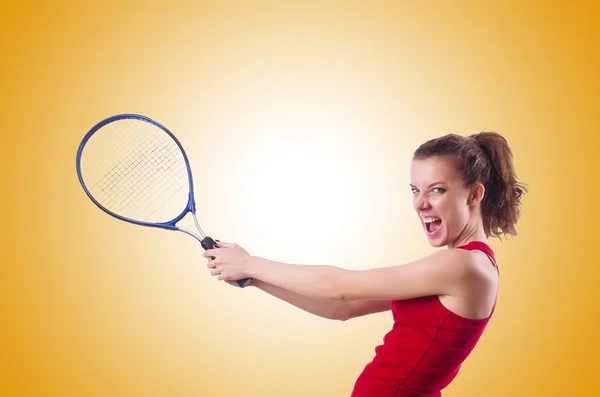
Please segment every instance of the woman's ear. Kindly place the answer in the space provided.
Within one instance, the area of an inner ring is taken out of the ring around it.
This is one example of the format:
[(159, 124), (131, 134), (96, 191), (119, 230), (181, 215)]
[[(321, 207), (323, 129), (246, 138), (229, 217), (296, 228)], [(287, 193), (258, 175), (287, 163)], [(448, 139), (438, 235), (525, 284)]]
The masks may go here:
[(469, 196), (468, 205), (473, 206), (477, 205), (478, 204), (483, 200), (485, 193), (485, 187), (480, 183), (478, 183), (472, 188)]

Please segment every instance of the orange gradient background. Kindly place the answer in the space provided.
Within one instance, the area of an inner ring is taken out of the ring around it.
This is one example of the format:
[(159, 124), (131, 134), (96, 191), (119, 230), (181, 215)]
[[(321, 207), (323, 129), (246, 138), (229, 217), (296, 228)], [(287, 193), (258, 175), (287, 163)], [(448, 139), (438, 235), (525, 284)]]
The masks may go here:
[(391, 326), (390, 312), (342, 322), (328, 321), (303, 312), (253, 288), (236, 289), (209, 276), (199, 243), (184, 234), (131, 225), (106, 216), (87, 199), (76, 178), (75, 155), (81, 138), (97, 121), (117, 113), (141, 113), (161, 122), (179, 137), (190, 159), (196, 183), (199, 219), (206, 232), (215, 238), (238, 243), (254, 254), (287, 262), (334, 265), (354, 269), (401, 264), (431, 252), (411, 205), (409, 170), (411, 153), (424, 140), (451, 132), (467, 135), (484, 129), (501, 132), (512, 146), (519, 178), (529, 185), (516, 238), (491, 242), (502, 270), (498, 309), (484, 336), (456, 379), (443, 393), (445, 397), (590, 396), (598, 394), (597, 289), (599, 275), (596, 238), (599, 78), (598, 9), (585, 3), (455, 2), (175, 1), (167, 2), (37, 2), (5, 3), (0, 18), (2, 61), (2, 187), (0, 396), (349, 396), (353, 383)]

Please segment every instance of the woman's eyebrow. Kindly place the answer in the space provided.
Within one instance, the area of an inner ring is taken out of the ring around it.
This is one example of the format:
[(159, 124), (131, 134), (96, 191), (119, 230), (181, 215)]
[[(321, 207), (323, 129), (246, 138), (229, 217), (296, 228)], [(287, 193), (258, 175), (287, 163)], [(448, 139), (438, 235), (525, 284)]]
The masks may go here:
[[(439, 184), (448, 185), (444, 182), (439, 181), (437, 182), (432, 183), (427, 187), (435, 186), (433, 185)], [(408, 184), (412, 187), (417, 187), (415, 186), (411, 183), (412, 184)]]

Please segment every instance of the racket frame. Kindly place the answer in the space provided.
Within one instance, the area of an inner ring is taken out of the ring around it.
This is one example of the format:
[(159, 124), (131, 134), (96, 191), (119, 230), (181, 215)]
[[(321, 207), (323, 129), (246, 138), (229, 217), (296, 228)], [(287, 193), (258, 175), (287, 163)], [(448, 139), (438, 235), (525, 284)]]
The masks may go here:
[[(145, 226), (162, 228), (170, 230), (178, 230), (190, 234), (190, 232), (177, 227), (176, 223), (182, 219), (190, 211), (194, 216), (195, 222), (204, 238), (204, 233), (200, 227), (195, 216), (196, 210), (195, 205), (192, 174), (187, 155), (178, 139), (164, 126), (148, 117), (136, 114), (119, 114), (107, 118), (94, 125), (84, 137), (78, 148), (76, 159), (76, 168), (79, 181), (88, 197), (102, 210), (108, 214), (124, 221), (139, 225)], [(88, 189), (83, 178), (80, 165), (83, 152), (85, 146), (89, 140), (98, 130), (106, 125), (119, 120), (125, 120), (127, 119), (135, 119), (150, 123), (161, 129), (171, 137), (180, 149), (185, 162), (188, 178), (189, 188), (188, 201), (181, 213), (171, 220), (166, 222), (147, 222), (137, 220), (120, 215), (106, 208), (97, 201)], [(193, 234), (191, 234), (195, 238), (201, 240)]]

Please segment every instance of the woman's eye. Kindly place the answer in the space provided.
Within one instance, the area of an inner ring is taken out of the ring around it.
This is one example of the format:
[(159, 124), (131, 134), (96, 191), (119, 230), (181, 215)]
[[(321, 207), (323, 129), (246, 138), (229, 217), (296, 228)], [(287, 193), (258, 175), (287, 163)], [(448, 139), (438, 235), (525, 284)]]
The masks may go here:
[(446, 190), (442, 188), (436, 187), (438, 188), (434, 188), (433, 191), (437, 193), (444, 193)]
[(412, 193), (417, 193), (418, 191), (418, 189), (416, 188), (411, 188)]

